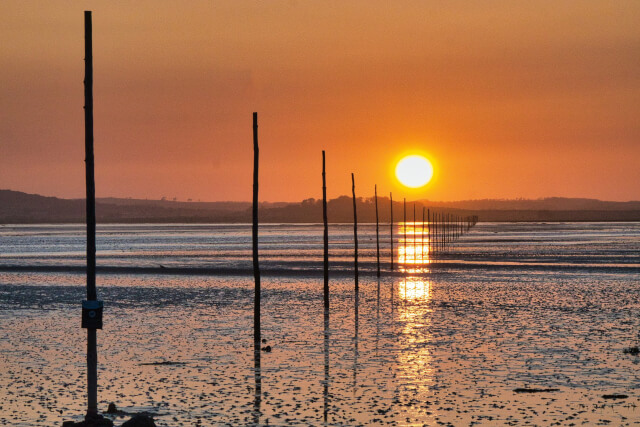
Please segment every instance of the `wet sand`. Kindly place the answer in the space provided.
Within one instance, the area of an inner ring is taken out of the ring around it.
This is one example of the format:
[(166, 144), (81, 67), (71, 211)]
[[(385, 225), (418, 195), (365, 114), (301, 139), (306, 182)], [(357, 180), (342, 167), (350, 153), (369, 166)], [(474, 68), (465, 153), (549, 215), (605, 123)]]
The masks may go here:
[[(322, 425), (325, 417), (328, 425), (608, 425), (640, 424), (638, 357), (622, 351), (637, 342), (640, 293), (635, 275), (622, 273), (554, 272), (491, 270), (451, 270), (428, 274), (361, 281), (357, 308), (350, 279), (333, 279), (329, 325), (325, 331), (320, 280), (309, 278), (265, 278), (263, 286), (263, 334), (273, 351), (260, 353), (260, 370), (256, 373), (252, 339), (252, 281), (245, 277), (209, 277), (174, 275), (108, 275), (100, 277), (100, 296), (106, 301), (104, 330), (99, 333), (99, 406), (103, 412), (111, 401), (126, 412), (153, 412), (158, 425)], [(0, 276), (0, 425), (55, 425), (84, 413), (85, 335), (79, 326), (84, 277), (79, 274), (2, 272)], [(611, 399), (602, 396), (623, 393), (627, 398)], [(521, 392), (521, 388), (558, 391)], [(116, 426), (129, 418), (115, 418)]]

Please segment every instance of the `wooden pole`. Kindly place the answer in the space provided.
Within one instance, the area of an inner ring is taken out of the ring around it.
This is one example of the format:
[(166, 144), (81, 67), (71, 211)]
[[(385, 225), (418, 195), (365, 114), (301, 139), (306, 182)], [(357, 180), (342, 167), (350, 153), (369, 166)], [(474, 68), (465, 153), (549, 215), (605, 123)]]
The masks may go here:
[(422, 212), (422, 220), (421, 241), (421, 260), (424, 264), (425, 254), (425, 208), (423, 205)]
[(438, 219), (439, 243), (441, 253), (442, 252), (444, 252), (444, 242), (446, 227), (445, 229), (444, 214), (439, 212)]
[(416, 264), (417, 260), (417, 244), (416, 223), (416, 208), (415, 203), (414, 201), (413, 208), (413, 224), (412, 228), (413, 240), (413, 251), (414, 265)]
[(433, 240), (432, 245), (433, 253), (434, 257), (435, 257), (437, 250), (437, 230), (438, 232), (437, 225), (437, 214), (438, 213), (434, 212), (433, 217), (433, 222), (432, 226), (433, 232)]
[(447, 252), (448, 234), (448, 224), (447, 222), (448, 214), (443, 214), (443, 251)]
[(437, 212), (436, 217), (435, 223), (436, 229), (436, 251), (438, 256), (439, 256), (441, 247), (440, 245), (441, 235), (441, 214)]
[(448, 232), (447, 223), (447, 214), (443, 214), (442, 220), (443, 226), (443, 251), (446, 251), (447, 241), (447, 230)]
[(358, 249), (357, 226), (357, 212), (356, 205), (355, 184), (354, 173), (351, 174), (352, 182), (353, 209), (354, 217), (354, 259), (355, 281), (355, 286), (356, 298), (359, 291), (358, 263)]
[[(84, 11), (85, 35), (85, 78), (84, 82), (85, 110), (85, 150), (86, 194), (86, 219), (87, 245), (86, 249), (87, 267), (87, 301), (97, 301), (96, 280), (96, 245), (95, 240), (96, 234), (95, 197), (94, 161), (93, 145), (94, 141), (93, 124), (93, 72), (92, 49), (92, 20), (91, 11)], [(85, 419), (94, 419), (98, 417), (97, 404), (97, 329), (89, 327), (87, 331), (87, 362), (88, 406)]]
[(432, 257), (432, 243), (431, 224), (431, 220), (430, 209), (427, 209), (427, 225), (428, 241), (427, 246), (429, 254), (429, 259), (433, 258)]
[(377, 277), (380, 277), (381, 273), (380, 272), (380, 254), (379, 231), (379, 217), (378, 213), (377, 190), (377, 185), (375, 185), (374, 188), (375, 209), (376, 219), (376, 239), (377, 261)]
[(434, 236), (435, 242), (434, 240), (435, 246), (434, 244), (435, 251), (439, 257), (440, 247), (440, 237), (441, 229), (440, 218), (440, 214), (438, 213), (434, 213), (434, 222), (435, 232)]
[(442, 246), (443, 254), (445, 250), (446, 252), (447, 234), (447, 227), (446, 218), (447, 220), (446, 214), (443, 213), (441, 218), (442, 222)]
[(253, 112), (253, 147), (254, 153), (253, 176), (253, 202), (252, 217), (253, 221), (252, 228), (252, 241), (253, 265), (255, 286), (254, 299), (254, 351), (260, 352), (261, 328), (261, 314), (260, 310), (261, 300), (261, 295), (260, 272), (258, 254), (258, 181), (259, 157), (258, 134), (258, 117), (257, 112)]
[(324, 240), (324, 306), (325, 310), (329, 310), (329, 269), (328, 238), (328, 226), (327, 205), (326, 184), (325, 161), (325, 152), (323, 149), (322, 154), (322, 169), (323, 191), (323, 212), (324, 234), (323, 232)]
[(443, 229), (442, 227), (443, 233), (443, 251), (446, 251), (447, 237), (447, 214), (443, 214), (442, 219)]
[(390, 249), (391, 272), (392, 271), (394, 270), (394, 231), (393, 208), (393, 201), (392, 194), (390, 191)]
[(404, 240), (403, 244), (404, 252), (404, 259), (406, 265), (407, 259), (407, 231), (406, 210), (406, 198), (403, 198), (403, 234)]

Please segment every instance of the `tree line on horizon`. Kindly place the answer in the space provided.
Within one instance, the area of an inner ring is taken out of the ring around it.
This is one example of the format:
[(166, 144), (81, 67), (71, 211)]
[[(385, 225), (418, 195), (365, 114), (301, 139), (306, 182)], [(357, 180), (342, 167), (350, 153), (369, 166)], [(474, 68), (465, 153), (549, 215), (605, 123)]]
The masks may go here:
[[(449, 202), (434, 202), (421, 200), (415, 202), (417, 219), (421, 220), (422, 207), (462, 216), (478, 215), (480, 221), (640, 221), (640, 202), (608, 202), (589, 199), (547, 198), (536, 200), (488, 200)], [(183, 202), (131, 199), (104, 198), (96, 201), (96, 211), (98, 222), (107, 223), (165, 222), (170, 223), (251, 223), (251, 202)], [(0, 190), (0, 224), (23, 223), (83, 223), (85, 214), (85, 201), (81, 199), (60, 199), (7, 190)], [(309, 198), (297, 203), (260, 202), (260, 223), (322, 223), (322, 199)], [(335, 223), (351, 223), (353, 219), (353, 202), (350, 196), (341, 196), (328, 201), (328, 221)], [(362, 222), (375, 222), (374, 197), (357, 197), (358, 214)], [(388, 222), (390, 216), (389, 197), (378, 196), (380, 222)], [(400, 223), (403, 219), (403, 200), (394, 200), (394, 220)], [(407, 220), (412, 222), (414, 201), (407, 201)]]

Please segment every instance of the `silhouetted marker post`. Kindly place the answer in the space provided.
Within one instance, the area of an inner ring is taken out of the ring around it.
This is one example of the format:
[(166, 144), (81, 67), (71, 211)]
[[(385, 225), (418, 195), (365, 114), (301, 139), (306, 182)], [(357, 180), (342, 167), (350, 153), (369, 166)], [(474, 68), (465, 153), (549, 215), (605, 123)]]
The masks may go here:
[(434, 213), (434, 227), (435, 231), (434, 236), (434, 246), (436, 257), (437, 255), (438, 257), (440, 248), (439, 244), (440, 234), (440, 222), (439, 224), (440, 218), (439, 213)]
[(413, 240), (413, 257), (414, 265), (416, 264), (417, 260), (417, 244), (416, 223), (416, 208), (415, 203), (414, 201), (413, 208), (413, 224), (412, 228)]
[(328, 242), (328, 226), (327, 207), (326, 184), (325, 161), (325, 152), (323, 149), (322, 154), (322, 169), (323, 191), (323, 211), (324, 233), (324, 306), (325, 310), (329, 310), (329, 265)]
[(377, 261), (377, 277), (380, 277), (380, 254), (379, 231), (379, 217), (378, 212), (377, 189), (377, 185), (375, 185), (374, 188), (375, 211), (376, 217), (376, 239)]
[(355, 174), (351, 173), (352, 183), (353, 210), (354, 216), (354, 259), (355, 281), (355, 291), (357, 295), (359, 288), (358, 265), (358, 249), (357, 226), (357, 211), (356, 206), (355, 183), (354, 175)]
[(261, 302), (261, 291), (258, 246), (258, 185), (259, 157), (258, 134), (258, 119), (257, 112), (253, 112), (253, 145), (254, 153), (253, 176), (253, 194), (252, 217), (252, 242), (253, 264), (255, 286), (254, 297), (254, 378), (255, 382), (254, 401), (254, 420), (255, 424), (259, 424), (261, 400), (261, 350), (260, 346), (261, 342), (261, 314), (260, 310)]
[(393, 208), (393, 201), (392, 194), (390, 191), (390, 251), (391, 271), (395, 270), (394, 269), (394, 231)]
[(443, 214), (439, 212), (438, 215), (438, 252), (439, 256), (440, 254), (444, 249), (443, 243), (444, 239), (443, 240), (444, 232), (444, 227)]
[(424, 264), (425, 254), (425, 208), (423, 205), (422, 210), (422, 220), (421, 241), (421, 259)]
[(258, 134), (258, 117), (257, 112), (253, 112), (253, 147), (254, 151), (253, 184), (253, 219), (252, 232), (253, 266), (255, 284), (254, 307), (254, 350), (258, 353), (260, 350), (261, 331), (260, 322), (261, 316), (260, 311), (261, 295), (260, 274), (258, 254), (258, 176), (259, 157)]
[(102, 329), (102, 301), (97, 301), (96, 280), (96, 230), (94, 162), (93, 144), (94, 140), (93, 127), (93, 77), (92, 54), (92, 26), (91, 11), (84, 11), (85, 35), (85, 76), (84, 85), (85, 107), (85, 137), (86, 191), (86, 217), (87, 245), (86, 249), (87, 267), (87, 300), (82, 303), (82, 327), (87, 329), (87, 400), (88, 406), (85, 418), (87, 421), (98, 419), (97, 402), (97, 329)]
[(449, 245), (450, 241), (450, 236), (451, 232), (450, 228), (450, 215), (448, 212), (445, 216), (444, 222), (445, 228), (444, 227), (445, 235), (445, 250), (448, 250)]
[(430, 209), (427, 209), (427, 229), (428, 241), (427, 246), (429, 254), (429, 257), (431, 260), (432, 256), (432, 245), (431, 224), (431, 220)]
[(407, 259), (407, 230), (406, 209), (406, 198), (403, 198), (403, 232), (404, 240), (403, 244), (404, 252), (404, 261), (406, 265)]
[(443, 229), (442, 222), (442, 213), (438, 212), (437, 217), (437, 242), (438, 256), (440, 255), (442, 248), (442, 233)]

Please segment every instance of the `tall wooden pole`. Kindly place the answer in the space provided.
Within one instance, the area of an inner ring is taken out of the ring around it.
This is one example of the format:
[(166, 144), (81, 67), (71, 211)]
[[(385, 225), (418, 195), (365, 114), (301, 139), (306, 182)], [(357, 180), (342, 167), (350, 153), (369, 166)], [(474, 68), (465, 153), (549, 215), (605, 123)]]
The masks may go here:
[(324, 233), (324, 317), (324, 369), (323, 400), (324, 404), (323, 411), (323, 418), (326, 425), (328, 419), (329, 407), (329, 383), (330, 379), (329, 372), (329, 286), (328, 241), (328, 225), (327, 206), (326, 185), (325, 162), (325, 152), (323, 149), (323, 211)]
[(380, 253), (379, 230), (379, 217), (378, 213), (377, 190), (377, 185), (375, 185), (374, 188), (375, 209), (376, 219), (376, 239), (377, 261), (377, 277), (380, 277), (381, 273), (380, 272)]
[(357, 226), (357, 212), (356, 205), (355, 184), (354, 173), (351, 174), (352, 182), (353, 209), (354, 217), (354, 259), (355, 281), (355, 289), (356, 295), (359, 291), (358, 263), (358, 249)]
[[(84, 82), (85, 110), (85, 129), (86, 201), (87, 245), (86, 249), (87, 267), (87, 301), (97, 301), (96, 280), (96, 245), (95, 240), (96, 234), (95, 197), (94, 162), (93, 145), (94, 141), (93, 124), (93, 74), (92, 51), (92, 22), (91, 11), (84, 11), (85, 35), (85, 78)], [(98, 413), (97, 408), (97, 328), (88, 327), (87, 332), (87, 361), (88, 405), (86, 419), (96, 418)]]
[(329, 310), (329, 265), (328, 242), (328, 226), (327, 205), (326, 184), (325, 161), (325, 152), (323, 149), (322, 154), (322, 169), (323, 191), (323, 212), (324, 234), (323, 232), (324, 240), (324, 306), (325, 310)]
[(391, 271), (395, 270), (394, 269), (394, 231), (393, 208), (393, 201), (392, 194), (390, 191), (390, 251)]
[(260, 308), (261, 302), (261, 295), (260, 274), (258, 254), (258, 181), (259, 157), (258, 134), (258, 117), (257, 112), (253, 112), (253, 145), (254, 153), (253, 176), (253, 213), (252, 238), (253, 260), (253, 265), (255, 285), (254, 300), (254, 351), (260, 352), (261, 328), (260, 322), (261, 318)]

